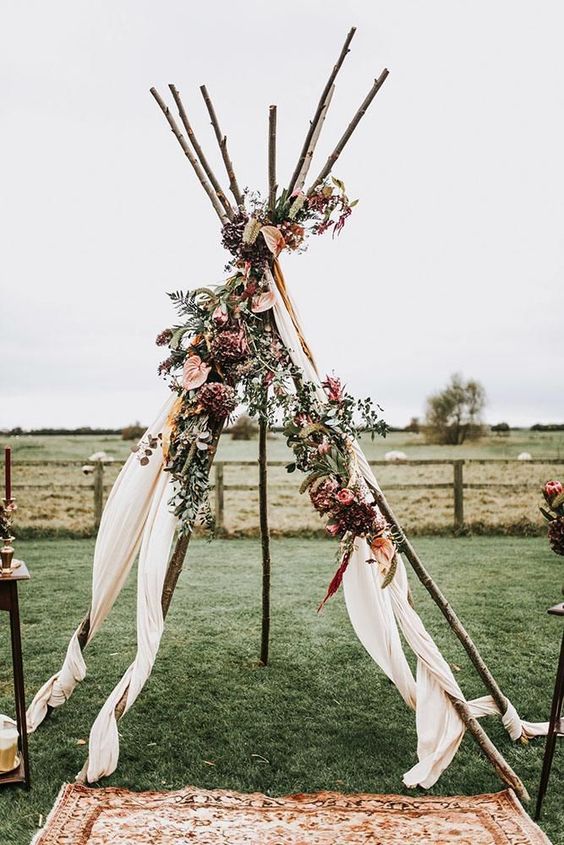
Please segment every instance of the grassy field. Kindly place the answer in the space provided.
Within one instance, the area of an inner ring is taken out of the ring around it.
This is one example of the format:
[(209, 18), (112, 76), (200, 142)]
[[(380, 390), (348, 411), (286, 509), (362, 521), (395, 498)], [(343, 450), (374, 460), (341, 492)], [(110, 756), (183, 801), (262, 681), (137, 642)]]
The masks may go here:
[[(136, 705), (120, 725), (121, 755), (118, 771), (105, 782), (134, 789), (175, 789), (186, 785), (280, 794), (327, 789), (348, 792), (404, 792), (401, 775), (415, 763), (415, 721), (396, 691), (371, 661), (352, 633), (340, 594), (318, 615), (314, 610), (333, 572), (333, 543), (319, 540), (285, 539), (273, 542), (273, 619), (271, 665), (265, 670), (257, 665), (260, 623), (260, 544), (247, 540), (195, 542), (175, 597), (153, 675)], [(416, 545), (474, 637), (495, 675), (523, 716), (532, 720), (547, 718), (562, 627), (544, 611), (558, 599), (563, 566), (539, 538), (475, 538), (421, 538)], [(0, 794), (0, 842), (4, 845), (25, 845), (50, 808), (62, 781), (72, 780), (85, 758), (84, 742), (96, 713), (134, 654), (134, 583), (131, 579), (106, 625), (87, 651), (89, 674), (68, 704), (58, 710), (31, 738), (33, 787), (30, 793), (8, 788)], [(27, 687), (29, 696), (60, 664), (70, 635), (89, 602), (92, 541), (44, 540), (19, 544), (34, 578), (20, 589)], [(497, 790), (502, 787), (468, 736), (452, 764), (432, 790), (435, 794), (468, 794)], [(469, 697), (483, 692), (458, 643), (418, 583), (414, 583), (415, 604)], [(498, 720), (488, 719), (483, 724), (535, 797), (545, 742), (513, 746)], [(558, 749), (542, 824), (555, 845), (564, 845), (563, 756)], [(6, 668), (0, 683), (0, 712), (12, 712)], [(5, 629), (0, 641), (0, 666), (9, 665)]]
[[(421, 435), (392, 433), (386, 439), (364, 440), (363, 445), (369, 459), (382, 460), (388, 450), (401, 450), (411, 459), (469, 459), (514, 458), (525, 450), (535, 458), (562, 459), (563, 467), (522, 462), (515, 464), (466, 464), (464, 479), (467, 484), (492, 484), (491, 489), (465, 490), (465, 515), (468, 526), (476, 533), (494, 530), (507, 533), (530, 532), (541, 525), (538, 489), (549, 478), (564, 471), (564, 432), (544, 433), (524, 431), (513, 431), (509, 437), (488, 436), (477, 442), (457, 447), (434, 446), (425, 443)], [(119, 462), (130, 454), (130, 446), (116, 436), (23, 437), (11, 438), (15, 461), (14, 480), (24, 488), (16, 491), (19, 505), (19, 527), (28, 531), (56, 531), (88, 534), (92, 532), (93, 512), (92, 477), (84, 477), (79, 466), (46, 467), (39, 464), (44, 460), (84, 461), (95, 451), (104, 451)], [(453, 494), (451, 489), (425, 489), (425, 485), (452, 483), (452, 465), (411, 466), (392, 464), (377, 469), (377, 477), (407, 530), (422, 533), (443, 533), (451, 529), (453, 521)], [(279, 533), (320, 530), (320, 522), (306, 500), (298, 494), (299, 483), (281, 467), (270, 470), (272, 529)], [(225, 528), (230, 535), (256, 533), (258, 500), (255, 492), (225, 491)], [(227, 435), (221, 440), (218, 461), (256, 461), (257, 441), (235, 442)], [(232, 467), (225, 468), (225, 484), (230, 485), (257, 485), (257, 467)], [(273, 435), (269, 442), (269, 455), (271, 460), (288, 460), (289, 454), (282, 435)], [(119, 471), (119, 464), (106, 468), (106, 483), (110, 486)], [(513, 484), (512, 490), (498, 488), (497, 484)], [(45, 485), (38, 489), (25, 489), (26, 485)], [(406, 485), (408, 489), (394, 490), (393, 485)], [(35, 462), (17, 467), (19, 461)]]

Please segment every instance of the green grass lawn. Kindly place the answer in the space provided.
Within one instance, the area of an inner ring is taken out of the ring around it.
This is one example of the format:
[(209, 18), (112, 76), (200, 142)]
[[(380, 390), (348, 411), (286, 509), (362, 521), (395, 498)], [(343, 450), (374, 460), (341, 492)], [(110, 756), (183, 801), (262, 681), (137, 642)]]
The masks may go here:
[[(339, 594), (321, 614), (314, 612), (333, 572), (334, 545), (330, 541), (286, 539), (273, 542), (273, 618), (271, 664), (267, 669), (257, 667), (260, 626), (260, 543), (246, 540), (195, 542), (173, 603), (153, 675), (132, 711), (121, 722), (121, 757), (117, 772), (104, 782), (134, 789), (176, 789), (188, 784), (276, 794), (327, 789), (348, 792), (403, 792), (402, 774), (416, 762), (415, 717), (357, 642)], [(562, 628), (561, 621), (547, 616), (544, 609), (558, 600), (563, 567), (541, 539), (493, 538), (417, 539), (417, 546), (479, 645), (487, 662), (523, 716), (534, 721), (547, 718)], [(134, 582), (132, 578), (104, 628), (87, 651), (89, 675), (71, 698), (30, 738), (33, 786), (29, 794), (13, 787), (0, 792), (0, 842), (4, 845), (27, 845), (40, 819), (47, 814), (63, 781), (72, 780), (84, 761), (89, 728), (103, 701), (134, 655)], [(92, 541), (46, 540), (18, 544), (33, 573), (33, 580), (20, 588), (28, 696), (60, 666), (69, 636), (89, 603)], [(499, 790), (502, 786), (468, 736), (455, 759), (431, 792), (438, 794), (467, 794)], [(483, 692), (456, 640), (420, 586), (415, 584), (415, 600), (422, 616), (448, 660), (460, 667), (456, 675), (468, 697)], [(545, 742), (513, 746), (498, 719), (487, 719), (484, 726), (535, 797)], [(556, 845), (564, 845), (563, 760), (561, 747), (556, 756), (542, 825)], [(6, 625), (0, 634), (0, 712), (11, 712)]]

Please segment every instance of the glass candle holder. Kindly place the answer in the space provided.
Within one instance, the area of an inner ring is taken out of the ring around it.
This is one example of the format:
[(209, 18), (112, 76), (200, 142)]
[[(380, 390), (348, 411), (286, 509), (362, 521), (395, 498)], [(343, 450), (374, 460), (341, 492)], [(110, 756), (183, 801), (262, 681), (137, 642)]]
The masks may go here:
[(18, 764), (18, 744), (19, 736), (16, 724), (13, 720), (5, 716), (0, 716), (0, 772), (8, 772), (13, 770)]

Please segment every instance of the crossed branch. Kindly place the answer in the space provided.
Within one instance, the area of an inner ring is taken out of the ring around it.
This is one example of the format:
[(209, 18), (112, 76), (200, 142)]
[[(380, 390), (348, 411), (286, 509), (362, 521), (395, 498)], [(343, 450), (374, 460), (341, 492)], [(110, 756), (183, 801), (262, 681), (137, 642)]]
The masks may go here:
[[(222, 224), (232, 220), (243, 204), (243, 196), (239, 187), (228, 150), (226, 136), (222, 133), (213, 103), (205, 85), (200, 88), (220, 150), (235, 205), (231, 204), (214, 173), (193, 130), (179, 92), (175, 85), (169, 84), (170, 89), (184, 129), (183, 133), (174, 115), (154, 86), (150, 90), (196, 174)], [(321, 132), (335, 89), (335, 80), (349, 51), (356, 30), (353, 26), (348, 34), (336, 63), (323, 90), (314, 115), (310, 123), (296, 166), (284, 193), (286, 197), (303, 190)], [(360, 121), (388, 76), (388, 70), (384, 69), (374, 83), (318, 175), (306, 193), (311, 194), (330, 174), (335, 164)], [(268, 187), (269, 209), (272, 215), (276, 206), (278, 186), (276, 182), (276, 140), (277, 108), (273, 104), (269, 109), (269, 174)]]

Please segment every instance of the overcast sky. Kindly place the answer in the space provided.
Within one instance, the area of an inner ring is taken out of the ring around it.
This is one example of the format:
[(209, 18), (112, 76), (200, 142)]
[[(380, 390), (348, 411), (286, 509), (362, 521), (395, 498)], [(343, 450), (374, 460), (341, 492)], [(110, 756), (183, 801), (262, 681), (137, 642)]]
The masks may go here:
[(313, 238), (306, 254), (283, 259), (288, 282), (303, 314), (307, 334), (323, 371), (335, 370), (356, 394), (370, 394), (385, 407), (387, 421), (398, 425), (423, 412), (425, 397), (456, 371), (483, 381), (489, 397), (487, 419), (515, 424), (563, 420), (564, 124), (564, 17), (560, 2), (408, 0), (287, 0), (283, 3), (223, 0), (194, 3), (177, 0), (3, 1), (0, 41), (1, 117), (0, 265), (2, 281), (0, 426), (120, 426), (137, 419), (148, 423), (168, 391), (155, 372), (163, 351), (154, 347), (154, 336), (174, 318), (166, 292), (220, 281), (227, 256), (219, 244), (218, 220), (147, 89), (175, 82), (218, 174), (220, 167), (198, 86), (207, 83), (229, 141), (240, 184), (265, 188), (268, 104), (278, 104), (280, 182), (288, 181), (321, 90), (351, 24), (359, 27), (341, 74), (313, 167), (317, 170), (384, 65), (391, 74), (334, 170), (359, 204), (340, 238)]

